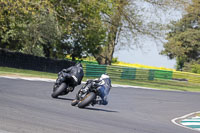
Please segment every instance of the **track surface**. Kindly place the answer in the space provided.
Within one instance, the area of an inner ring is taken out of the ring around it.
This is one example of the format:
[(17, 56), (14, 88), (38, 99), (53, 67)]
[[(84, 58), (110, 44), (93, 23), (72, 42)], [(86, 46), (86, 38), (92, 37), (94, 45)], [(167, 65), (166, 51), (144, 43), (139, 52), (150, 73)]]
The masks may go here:
[(36, 81), (29, 81), (17, 79), (12, 79), (0, 78), (0, 132), (23, 133), (197, 133), (197, 132), (174, 125), (171, 121), (171, 119), (193, 112), (200, 110), (199, 105), (200, 97), (200, 93), (163, 91), (155, 90), (149, 90), (134, 88), (123, 88), (113, 87), (110, 94), (109, 105), (105, 106), (101, 106), (99, 105), (85, 109), (80, 109), (76, 107), (72, 107), (70, 104), (80, 86), (72, 93), (59, 99), (54, 99), (50, 97), (52, 90), (53, 83)]

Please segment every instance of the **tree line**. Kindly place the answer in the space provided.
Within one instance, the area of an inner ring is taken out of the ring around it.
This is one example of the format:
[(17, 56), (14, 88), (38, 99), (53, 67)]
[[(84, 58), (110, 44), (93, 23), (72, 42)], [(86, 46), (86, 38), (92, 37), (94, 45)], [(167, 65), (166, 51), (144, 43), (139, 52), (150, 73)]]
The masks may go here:
[(185, 11), (186, 11), (182, 18), (178, 21), (177, 22), (173, 22), (169, 25), (170, 29), (170, 33), (167, 33), (167, 38), (168, 42), (164, 44), (164, 49), (161, 53), (171, 58), (175, 58), (177, 62), (177, 70), (186, 71), (197, 73), (200, 73), (200, 1), (198, 0), (192, 0), (192, 3), (187, 7)]
[[(163, 54), (165, 54), (171, 58), (177, 58), (177, 66), (181, 67), (181, 62), (184, 62), (184, 67), (186, 63), (195, 62), (199, 59), (199, 27), (192, 27), (188, 25), (192, 22), (198, 23), (199, 11), (198, 13), (199, 4), (198, 0), (193, 0), (193, 5), (188, 6), (187, 0), (104, 0), (16, 0), (0, 0), (0, 48), (4, 48), (25, 53), (52, 58), (64, 58), (66, 54), (71, 56), (73, 60), (87, 56), (93, 56), (99, 64), (111, 64), (116, 47), (119, 45), (123, 46), (142, 45), (137, 43), (138, 38), (149, 36), (155, 39), (159, 39), (163, 35), (164, 31), (171, 29), (167, 37), (168, 42), (164, 46)], [(153, 10), (152, 14), (156, 14), (159, 19), (159, 12), (163, 12), (173, 9), (175, 10), (181, 7), (183, 10), (185, 6), (187, 14), (179, 21), (171, 24), (170, 27), (157, 21), (155, 21), (149, 16), (145, 16), (145, 12), (149, 9)], [(182, 47), (190, 47), (187, 51), (183, 51)], [(180, 52), (175, 51), (175, 45)], [(186, 37), (189, 39), (182, 42)], [(132, 43), (127, 43), (130, 39)]]

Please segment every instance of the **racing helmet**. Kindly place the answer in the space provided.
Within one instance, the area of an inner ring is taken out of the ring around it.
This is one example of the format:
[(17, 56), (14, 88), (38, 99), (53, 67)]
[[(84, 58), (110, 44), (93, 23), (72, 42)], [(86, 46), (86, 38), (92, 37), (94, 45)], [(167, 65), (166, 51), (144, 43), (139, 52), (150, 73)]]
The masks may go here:
[(111, 78), (106, 74), (102, 74), (100, 78), (101, 80), (104, 79)]

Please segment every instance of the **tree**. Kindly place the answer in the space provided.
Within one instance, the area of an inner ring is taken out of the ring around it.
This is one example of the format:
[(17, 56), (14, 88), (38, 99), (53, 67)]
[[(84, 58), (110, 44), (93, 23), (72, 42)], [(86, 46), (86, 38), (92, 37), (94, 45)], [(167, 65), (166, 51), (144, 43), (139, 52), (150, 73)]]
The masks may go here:
[(98, 46), (103, 45), (105, 45), (106, 30), (104, 26), (102, 21), (101, 14), (104, 12), (109, 12), (109, 9), (107, 3), (108, 2), (96, 0), (88, 1), (89, 0), (78, 1), (73, 1), (69, 2), (71, 1), (61, 1), (58, 3), (53, 3), (56, 7), (56, 11), (59, 15), (58, 16), (60, 24), (62, 24), (63, 29), (65, 30), (63, 34), (60, 42), (58, 46), (58, 52), (59, 52), (61, 56), (63, 53), (71, 55), (73, 61), (74, 59), (75, 61), (75, 57), (81, 58), (82, 56), (86, 56), (90, 54), (96, 53), (97, 54), (99, 53)]
[(49, 0), (44, 0), (40, 1), (36, 0), (27, 0), (19, 1), (11, 0), (5, 1), (1, 0), (0, 7), (1, 5), (0, 16), (0, 38), (1, 42), (0, 47), (4, 47), (32, 54), (41, 55), (48, 57), (55, 55), (61, 57), (65, 54), (70, 54), (72, 58), (92, 55), (95, 57), (99, 64), (111, 64), (111, 63), (115, 49), (118, 44), (122, 44), (122, 40), (128, 39), (135, 40), (143, 36), (150, 36), (155, 38), (159, 36), (161, 28), (163, 27), (159, 22), (145, 21), (146, 17), (143, 12), (144, 8), (140, 8), (141, 4), (147, 4), (146, 8), (150, 7), (163, 10), (170, 8), (175, 5), (179, 5), (183, 0), (164, 0), (160, 1), (156, 0), (112, 0), (69, 0), (65, 1)]
[(0, 47), (7, 48), (13, 50), (19, 51), (30, 54), (42, 56), (50, 57), (50, 50), (59, 38), (60, 34), (60, 31), (58, 27), (58, 23), (56, 20), (56, 16), (54, 12), (53, 6), (50, 4), (48, 0), (39, 1), (25, 0), (21, 1), (10, 0), (6, 1), (1, 1), (0, 6), (1, 6), (0, 15), (0, 29), (1, 27), (0, 34)]
[(200, 12), (200, 1), (198, 0), (192, 0), (192, 4), (186, 9), (187, 12), (188, 13), (184, 15), (183, 18), (178, 21), (179, 22), (172, 23), (171, 27), (171, 31), (167, 34), (167, 38), (168, 42), (164, 44), (164, 49), (162, 52), (162, 54), (164, 54), (170, 57), (171, 58), (176, 58), (177, 62), (177, 69), (179, 70), (183, 68), (185, 64), (187, 64), (191, 62), (198, 62), (200, 59)]
[(159, 36), (161, 28), (163, 28), (163, 25), (151, 21), (147, 22), (142, 18), (145, 16), (140, 13), (143, 9), (139, 8), (140, 4), (137, 3), (144, 2), (149, 6), (163, 10), (182, 4), (182, 0), (166, 0), (162, 1), (152, 0), (135, 1), (127, 0), (101, 0), (103, 1), (95, 0), (90, 1), (86, 0), (81, 1), (71, 1), (72, 3), (62, 1), (56, 5), (61, 5), (58, 11), (62, 15), (61, 19), (66, 22), (67, 30), (63, 37), (61, 45), (61, 53), (63, 48), (66, 48), (66, 53), (71, 54), (72, 58), (78, 57), (82, 57), (84, 55), (90, 54), (95, 57), (99, 64), (111, 64), (115, 47), (125, 39), (136, 39), (142, 36), (150, 36), (155, 38)]
[[(137, 39), (142, 37), (149, 36), (158, 39), (161, 35), (162, 37), (162, 32), (164, 28), (164, 25), (160, 24), (160, 22), (155, 22), (151, 20), (147, 20), (145, 15), (143, 11), (145, 10), (144, 8), (140, 8), (140, 4), (146, 3), (145, 4), (146, 8), (150, 7), (156, 11), (160, 10), (164, 11), (180, 5), (184, 5), (184, 1), (178, 0), (164, 0), (160, 1), (154, 0), (144, 0), (140, 1), (124, 0), (112, 0), (112, 6), (110, 14), (104, 13), (102, 14), (104, 23), (103, 23), (107, 30), (106, 36), (105, 45), (100, 45), (98, 48), (100, 52), (101, 53), (93, 53), (94, 57), (95, 57), (99, 64), (108, 64), (110, 65), (112, 60), (114, 51), (115, 51), (115, 47), (120, 43), (122, 44), (125, 39), (128, 40), (137, 40)], [(127, 45), (129, 44), (124, 44)]]

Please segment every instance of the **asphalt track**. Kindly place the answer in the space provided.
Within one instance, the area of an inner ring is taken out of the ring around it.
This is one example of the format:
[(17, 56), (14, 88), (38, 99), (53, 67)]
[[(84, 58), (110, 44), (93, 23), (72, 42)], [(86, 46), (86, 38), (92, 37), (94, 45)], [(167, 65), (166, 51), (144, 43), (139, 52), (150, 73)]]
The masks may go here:
[(175, 125), (171, 121), (172, 119), (189, 113), (199, 111), (200, 109), (199, 103), (200, 99), (200, 93), (168, 91), (151, 90), (127, 87), (113, 87), (110, 94), (108, 106), (102, 106), (98, 105), (93, 107), (92, 106), (85, 109), (80, 109), (76, 107), (72, 107), (70, 103), (74, 96), (80, 86), (72, 93), (66, 96), (60, 97), (60, 99), (54, 99), (50, 97), (53, 83), (49, 82), (35, 81), (29, 81), (18, 79), (14, 79), (0, 78), (0, 132), (11, 133), (196, 133), (198, 132)]

